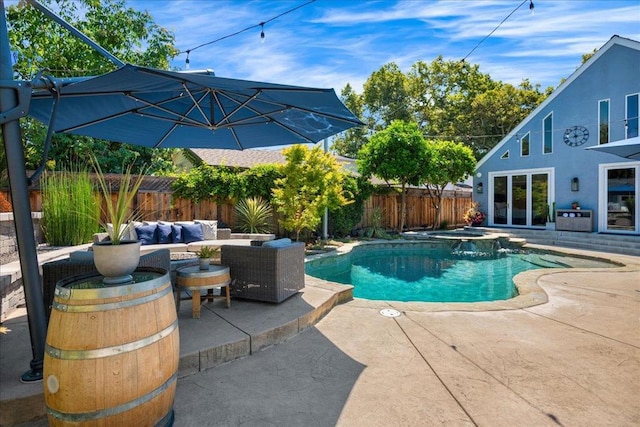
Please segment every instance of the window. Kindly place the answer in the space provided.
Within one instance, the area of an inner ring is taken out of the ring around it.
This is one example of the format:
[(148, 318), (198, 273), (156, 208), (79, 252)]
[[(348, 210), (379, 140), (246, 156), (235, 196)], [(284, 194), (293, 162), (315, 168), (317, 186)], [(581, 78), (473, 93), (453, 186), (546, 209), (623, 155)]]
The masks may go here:
[(639, 101), (639, 94), (635, 94), (626, 96), (626, 138), (633, 138), (639, 136), (639, 112), (640, 108)]
[(609, 123), (610, 119), (609, 114), (610, 114), (609, 99), (599, 101), (599, 107), (598, 111), (599, 117), (599, 127), (598, 144), (605, 144), (609, 142)]
[(499, 158), (504, 159), (508, 159), (509, 157), (509, 150), (507, 150), (507, 151), (503, 153), (503, 155)]
[(529, 156), (530, 144), (530, 133), (526, 133), (522, 138), (520, 142), (521, 142), (521, 155), (522, 157)]
[(545, 154), (552, 153), (553, 151), (552, 128), (553, 130), (553, 113), (551, 113), (545, 117), (543, 121), (543, 153)]

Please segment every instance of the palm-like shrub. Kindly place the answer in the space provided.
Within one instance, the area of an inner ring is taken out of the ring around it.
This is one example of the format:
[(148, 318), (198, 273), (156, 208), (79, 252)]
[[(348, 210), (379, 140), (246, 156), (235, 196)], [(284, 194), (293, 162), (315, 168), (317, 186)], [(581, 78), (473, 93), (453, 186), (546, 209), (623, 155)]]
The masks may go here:
[(243, 199), (235, 206), (236, 220), (236, 224), (241, 231), (247, 233), (266, 233), (270, 232), (271, 228), (272, 209), (269, 203), (260, 197), (253, 197), (251, 198)]

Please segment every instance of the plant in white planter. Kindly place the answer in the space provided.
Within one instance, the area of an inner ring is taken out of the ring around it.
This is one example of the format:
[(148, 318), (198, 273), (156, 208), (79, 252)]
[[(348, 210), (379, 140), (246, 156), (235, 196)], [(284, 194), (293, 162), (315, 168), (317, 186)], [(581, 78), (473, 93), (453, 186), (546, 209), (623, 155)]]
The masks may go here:
[(129, 209), (145, 176), (143, 172), (136, 176), (132, 175), (132, 165), (127, 167), (120, 182), (119, 190), (115, 199), (112, 198), (111, 188), (106, 179), (97, 160), (92, 157), (92, 162), (97, 175), (100, 192), (104, 199), (101, 218), (99, 222), (106, 228), (110, 240), (93, 244), (94, 262), (97, 270), (105, 277), (104, 282), (108, 284), (116, 284), (129, 282), (132, 278), (131, 274), (136, 268), (139, 262), (140, 254), (140, 242), (136, 240), (127, 240), (131, 223), (137, 216), (136, 212)]
[(195, 253), (200, 259), (200, 270), (208, 270), (212, 259), (216, 255), (220, 248), (216, 248), (208, 246), (203, 246), (200, 250)]

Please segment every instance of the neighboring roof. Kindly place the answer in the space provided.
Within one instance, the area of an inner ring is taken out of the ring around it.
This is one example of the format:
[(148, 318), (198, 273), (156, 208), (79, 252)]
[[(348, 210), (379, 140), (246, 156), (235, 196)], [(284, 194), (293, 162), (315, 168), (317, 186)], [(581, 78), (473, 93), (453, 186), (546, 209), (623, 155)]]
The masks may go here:
[[(226, 166), (248, 168), (258, 165), (265, 164), (284, 164), (286, 161), (284, 156), (280, 150), (258, 150), (254, 149), (240, 150), (216, 149), (190, 149), (191, 153), (198, 157), (202, 162), (212, 166)], [(358, 174), (357, 167), (355, 159), (337, 155), (333, 155), (346, 171), (354, 174)], [(464, 183), (455, 184), (448, 184), (445, 191), (471, 191), (470, 180)], [(371, 182), (376, 185), (387, 185), (386, 181), (373, 176)], [(410, 188), (425, 188), (423, 186)]]
[(640, 51), (640, 42), (615, 35), (604, 45), (588, 60), (584, 63), (566, 80), (557, 88), (534, 110), (524, 119), (480, 160), (476, 165), (476, 169), (480, 167), (509, 141), (528, 123), (530, 119), (536, 115), (556, 98), (567, 87), (582, 74), (614, 45), (619, 45)]
[(266, 164), (285, 164), (285, 158), (280, 150), (259, 150), (253, 149), (241, 150), (219, 149), (191, 149), (190, 151), (198, 157), (202, 162), (212, 166), (228, 166), (245, 168), (249, 168), (257, 165)]

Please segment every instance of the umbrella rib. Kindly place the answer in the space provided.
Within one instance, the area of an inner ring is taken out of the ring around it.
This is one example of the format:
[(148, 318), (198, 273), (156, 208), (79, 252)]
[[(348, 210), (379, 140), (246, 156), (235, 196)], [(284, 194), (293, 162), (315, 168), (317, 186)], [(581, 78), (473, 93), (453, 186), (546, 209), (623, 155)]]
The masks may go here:
[[(188, 121), (197, 126), (204, 127), (210, 127), (211, 123), (205, 117), (206, 123), (204, 123), (189, 117), (184, 114), (181, 114), (173, 110), (167, 109), (161, 105), (180, 98), (176, 97), (155, 104), (138, 97), (133, 94), (126, 94), (131, 98), (146, 105), (146, 107), (135, 109), (141, 114), (149, 115), (149, 116), (161, 118), (145, 111), (148, 109), (157, 108), (157, 109), (177, 118), (176, 119), (164, 118), (177, 123), (181, 123), (184, 121)], [(193, 110), (193, 107), (185, 114), (189, 114)]]

